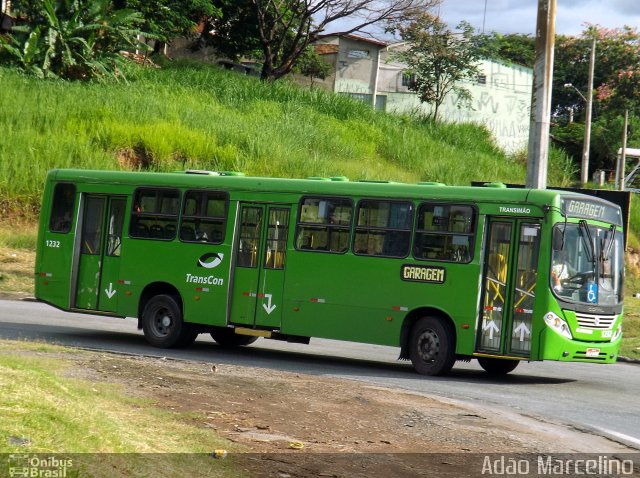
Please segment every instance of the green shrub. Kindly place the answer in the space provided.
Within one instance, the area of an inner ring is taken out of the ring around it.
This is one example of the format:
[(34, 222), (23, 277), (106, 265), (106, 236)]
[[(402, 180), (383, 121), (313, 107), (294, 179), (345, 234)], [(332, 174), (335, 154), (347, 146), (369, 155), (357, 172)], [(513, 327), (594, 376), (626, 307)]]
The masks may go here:
[(33, 8), (26, 13), (26, 23), (13, 28), (13, 32), (6, 40), (0, 35), (0, 60), (16, 64), (24, 71), (40, 78), (58, 78), (82, 80), (118, 74), (118, 65), (123, 64), (123, 57), (119, 54), (120, 50), (135, 48), (136, 35), (142, 32), (136, 27), (144, 21), (138, 12), (122, 9), (113, 9), (111, 0), (44, 0), (33, 4)]

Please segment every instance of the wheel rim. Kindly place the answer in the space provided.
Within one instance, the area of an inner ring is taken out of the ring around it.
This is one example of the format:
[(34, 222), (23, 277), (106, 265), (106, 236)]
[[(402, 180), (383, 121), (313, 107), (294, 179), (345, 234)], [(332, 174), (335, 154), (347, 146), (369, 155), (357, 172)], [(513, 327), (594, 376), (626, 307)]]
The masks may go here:
[(169, 335), (173, 329), (175, 325), (173, 315), (169, 309), (165, 307), (158, 307), (154, 312), (153, 316), (153, 320), (151, 321), (152, 329), (153, 334), (159, 337), (165, 337)]
[(418, 354), (421, 360), (428, 363), (431, 363), (435, 361), (440, 351), (440, 340), (436, 332), (430, 329), (423, 331), (418, 338), (417, 347)]

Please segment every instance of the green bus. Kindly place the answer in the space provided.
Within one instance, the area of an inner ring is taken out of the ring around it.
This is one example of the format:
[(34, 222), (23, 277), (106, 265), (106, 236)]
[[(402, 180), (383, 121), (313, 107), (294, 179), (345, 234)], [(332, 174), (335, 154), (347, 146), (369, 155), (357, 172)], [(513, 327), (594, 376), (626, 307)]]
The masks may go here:
[(171, 173), (53, 170), (47, 176), (40, 219), (36, 264), (36, 298), (66, 311), (136, 318), (149, 344), (159, 347), (188, 347), (200, 333), (209, 333), (221, 347), (246, 346), (261, 337), (305, 344), (315, 337), (400, 347), (399, 359), (409, 359), (420, 374), (435, 375), (449, 373), (456, 360), (476, 360), (490, 374), (508, 374), (522, 361), (548, 360), (602, 363), (615, 363), (622, 335), (624, 252), (621, 210), (617, 205), (588, 196), (552, 190), (510, 189), (497, 182), (480, 187), (456, 187), (435, 183), (404, 184), (380, 181), (350, 181), (343, 177), (298, 179), (248, 177), (234, 172), (190, 171)]

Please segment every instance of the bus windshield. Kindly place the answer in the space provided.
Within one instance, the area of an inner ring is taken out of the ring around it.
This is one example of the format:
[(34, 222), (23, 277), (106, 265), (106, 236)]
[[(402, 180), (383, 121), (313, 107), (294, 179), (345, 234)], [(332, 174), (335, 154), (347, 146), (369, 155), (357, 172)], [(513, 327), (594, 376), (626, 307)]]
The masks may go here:
[(585, 221), (581, 221), (577, 224), (557, 224), (554, 229), (554, 248), (552, 257), (551, 280), (552, 289), (558, 298), (562, 300), (593, 305), (616, 305), (622, 301), (623, 267), (624, 251), (622, 234), (616, 233), (615, 225), (607, 228), (590, 225)]

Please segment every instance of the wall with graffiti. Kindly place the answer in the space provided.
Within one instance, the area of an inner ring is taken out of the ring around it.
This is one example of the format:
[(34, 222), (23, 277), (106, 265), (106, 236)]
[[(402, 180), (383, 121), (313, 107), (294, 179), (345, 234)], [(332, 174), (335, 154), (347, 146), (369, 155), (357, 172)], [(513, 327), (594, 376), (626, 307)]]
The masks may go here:
[[(533, 74), (531, 69), (515, 65), (507, 65), (497, 62), (485, 60), (480, 67), (481, 73), (476, 80), (462, 85), (471, 92), (472, 100), (467, 104), (459, 104), (457, 97), (452, 94), (447, 97), (438, 114), (440, 120), (455, 122), (473, 122), (485, 125), (493, 134), (498, 145), (507, 152), (513, 152), (527, 148), (529, 130), (531, 97)], [(415, 94), (402, 84), (402, 65), (385, 64), (381, 66), (379, 94), (386, 95), (386, 110), (390, 112), (426, 114), (431, 112), (431, 106), (420, 102)]]
[[(376, 95), (375, 108), (391, 112), (423, 115), (431, 112), (431, 106), (420, 102), (416, 94), (409, 90), (411, 79), (405, 72), (406, 66), (394, 59), (394, 51), (405, 44), (389, 44), (352, 35), (326, 37), (315, 45), (316, 51), (335, 67), (333, 73), (323, 81), (316, 80), (315, 85), (373, 104), (373, 95)], [(486, 126), (494, 135), (497, 145), (509, 153), (527, 148), (528, 139), (533, 73), (531, 69), (517, 65), (485, 60), (480, 63), (481, 74), (472, 81), (465, 82), (463, 86), (470, 91), (472, 98), (470, 103), (461, 105), (455, 95), (449, 95), (437, 114), (440, 120), (454, 122), (475, 122)]]

